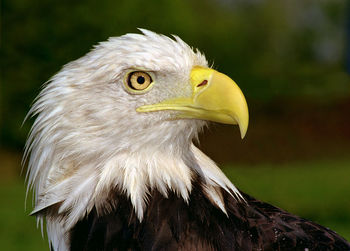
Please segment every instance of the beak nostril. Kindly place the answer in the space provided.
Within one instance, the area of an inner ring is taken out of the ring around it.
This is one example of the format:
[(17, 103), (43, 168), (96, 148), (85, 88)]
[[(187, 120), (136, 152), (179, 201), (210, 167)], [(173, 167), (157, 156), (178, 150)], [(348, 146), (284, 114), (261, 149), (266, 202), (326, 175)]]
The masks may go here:
[(209, 80), (204, 80), (199, 84), (196, 86), (199, 87), (207, 85), (208, 81)]

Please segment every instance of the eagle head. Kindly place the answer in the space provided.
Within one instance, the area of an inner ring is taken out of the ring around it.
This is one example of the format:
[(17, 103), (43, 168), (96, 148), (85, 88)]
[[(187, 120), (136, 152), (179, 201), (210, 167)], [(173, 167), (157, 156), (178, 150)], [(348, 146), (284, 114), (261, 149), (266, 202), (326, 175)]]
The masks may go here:
[[(193, 145), (192, 141), (207, 121), (239, 125), (241, 136), (245, 135), (248, 124), (248, 108), (242, 92), (232, 79), (209, 67), (204, 55), (190, 47), (177, 36), (171, 38), (141, 29), (143, 34), (127, 34), (101, 43), (86, 55), (66, 65), (48, 81), (36, 100), (29, 114), (36, 117), (26, 145), (25, 156), (29, 156), (27, 177), (29, 189), (33, 188), (35, 196), (35, 208), (33, 212), (40, 220), (46, 218), (49, 238), (52, 243), (58, 243), (57, 239), (64, 238), (65, 232), (94, 207), (101, 214), (112, 209), (115, 205), (109, 200), (110, 192), (117, 190), (129, 197), (140, 222), (147, 203), (147, 197), (150, 191), (156, 189), (166, 197), (171, 190), (187, 201), (191, 191), (194, 172), (201, 177), (205, 194), (218, 207), (225, 211), (221, 195), (216, 188), (221, 187), (239, 198), (239, 193), (231, 183), (212, 161)], [(57, 217), (52, 216), (53, 209)]]

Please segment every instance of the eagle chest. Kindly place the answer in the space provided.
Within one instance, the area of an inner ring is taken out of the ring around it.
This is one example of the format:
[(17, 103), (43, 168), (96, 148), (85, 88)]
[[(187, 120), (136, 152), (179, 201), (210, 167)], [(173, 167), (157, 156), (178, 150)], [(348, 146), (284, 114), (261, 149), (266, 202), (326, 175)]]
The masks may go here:
[(200, 250), (240, 250), (244, 251), (273, 250), (350, 250), (348, 245), (332, 231), (321, 226), (288, 213), (282, 210), (244, 194), (246, 202), (236, 200), (223, 191), (228, 216), (210, 202), (203, 194), (200, 183), (195, 183), (188, 203), (174, 193), (169, 193), (168, 199), (156, 191), (152, 191), (149, 196), (148, 204), (142, 222), (136, 217), (132, 204), (126, 196), (115, 193), (114, 209), (110, 212), (98, 215), (95, 208), (84, 218), (77, 223), (70, 232), (71, 250)]
[[(143, 220), (140, 222), (136, 216), (131, 203), (126, 196), (121, 195), (116, 192), (114, 196), (114, 209), (110, 212), (98, 215), (95, 208), (84, 218), (78, 222), (70, 232), (71, 250), (78, 250), (96, 250), (114, 250), (234, 250), (235, 243), (234, 239), (245, 239), (247, 234), (239, 230), (238, 224), (242, 224), (238, 218), (234, 217), (229, 218), (219, 209), (214, 206), (203, 194), (199, 185), (193, 187), (193, 189), (188, 203), (173, 193), (169, 193), (168, 199), (156, 191), (151, 192)], [(236, 234), (231, 233), (235, 229)]]

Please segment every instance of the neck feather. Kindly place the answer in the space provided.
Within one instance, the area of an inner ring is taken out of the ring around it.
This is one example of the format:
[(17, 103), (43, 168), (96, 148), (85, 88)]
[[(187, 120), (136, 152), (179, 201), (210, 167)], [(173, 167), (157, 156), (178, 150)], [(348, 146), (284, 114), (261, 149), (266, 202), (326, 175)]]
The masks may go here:
[[(46, 216), (49, 239), (53, 242), (61, 243), (65, 238), (65, 232), (72, 228), (75, 224), (95, 207), (99, 214), (108, 213), (116, 207), (110, 197), (112, 191), (119, 191), (125, 194), (130, 199), (138, 219), (142, 222), (144, 211), (147, 206), (148, 196), (153, 190), (157, 190), (166, 198), (169, 192), (174, 192), (186, 202), (188, 202), (192, 187), (193, 178), (198, 177), (201, 181), (203, 193), (211, 202), (226, 214), (226, 210), (221, 190), (222, 188), (237, 199), (243, 199), (239, 192), (216, 165), (215, 163), (191, 143), (186, 151), (181, 154), (168, 154), (159, 150), (151, 155), (145, 152), (138, 152), (137, 154), (119, 153), (109, 159), (97, 168), (92, 164), (79, 169), (53, 184), (38, 195), (35, 208), (32, 213), (37, 215), (41, 221)], [(65, 215), (59, 218), (48, 217), (49, 208), (55, 208), (57, 215)]]

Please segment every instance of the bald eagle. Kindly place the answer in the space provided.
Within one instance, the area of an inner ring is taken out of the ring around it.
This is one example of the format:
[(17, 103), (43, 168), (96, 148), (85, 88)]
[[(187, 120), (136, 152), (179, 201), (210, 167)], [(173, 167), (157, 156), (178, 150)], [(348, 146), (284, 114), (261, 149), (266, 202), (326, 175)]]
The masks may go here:
[(238, 124), (241, 136), (245, 135), (248, 125), (248, 108), (243, 94), (234, 81), (227, 76), (209, 67), (204, 55), (190, 47), (177, 36), (169, 37), (141, 29), (142, 34), (127, 34), (101, 43), (86, 55), (68, 64), (49, 80), (37, 98), (28, 115), (36, 117), (27, 141), (25, 154), (28, 158), (28, 189), (34, 191), (35, 207), (33, 212), (41, 226), (45, 222), (51, 250), (282, 250), (350, 250), (350, 244), (331, 230), (259, 201), (240, 191), (232, 184), (211, 159), (199, 150), (193, 143), (199, 131), (210, 121), (228, 124)]

